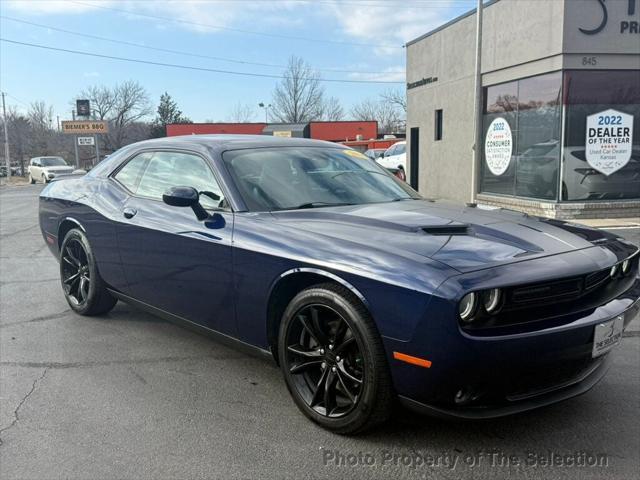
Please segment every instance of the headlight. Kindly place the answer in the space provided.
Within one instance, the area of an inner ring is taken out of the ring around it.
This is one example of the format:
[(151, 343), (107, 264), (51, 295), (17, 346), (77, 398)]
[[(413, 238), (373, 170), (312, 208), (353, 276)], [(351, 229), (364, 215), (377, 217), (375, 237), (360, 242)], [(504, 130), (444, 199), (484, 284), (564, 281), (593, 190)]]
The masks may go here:
[(613, 266), (612, 266), (610, 270), (610, 277), (613, 278), (618, 275), (619, 265), (617, 264)]
[(625, 275), (629, 273), (631, 269), (631, 263), (632, 263), (630, 258), (628, 258), (622, 262), (622, 273)]
[(495, 288), (487, 291), (483, 295), (483, 302), (486, 312), (491, 314), (496, 312), (499, 308), (501, 303), (502, 297), (502, 293), (500, 289)]
[(461, 300), (459, 306), (459, 312), (461, 319), (465, 322), (469, 322), (473, 321), (473, 316), (476, 309), (477, 295), (473, 292), (464, 296)]

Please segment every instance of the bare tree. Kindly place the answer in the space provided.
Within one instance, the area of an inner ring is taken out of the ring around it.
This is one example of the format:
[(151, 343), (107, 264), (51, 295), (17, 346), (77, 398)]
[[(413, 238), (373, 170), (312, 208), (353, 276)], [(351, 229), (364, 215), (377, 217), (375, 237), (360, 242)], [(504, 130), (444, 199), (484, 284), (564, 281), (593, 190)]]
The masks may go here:
[(235, 104), (227, 118), (229, 122), (246, 123), (252, 122), (255, 118), (256, 113), (254, 108), (249, 104), (244, 104), (240, 102)]
[(91, 107), (96, 118), (100, 120), (107, 120), (115, 107), (116, 101), (113, 90), (105, 86), (99, 86), (97, 85), (89, 87), (81, 92), (79, 97), (82, 98), (89, 99), (91, 103)]
[(379, 133), (396, 133), (401, 129), (404, 122), (403, 117), (395, 106), (385, 101), (377, 101), (370, 99), (366, 99), (354, 105), (351, 110), (351, 115), (354, 120), (376, 120), (378, 124)]
[(332, 96), (320, 103), (319, 109), (316, 115), (318, 119), (325, 121), (338, 121), (342, 120), (345, 116), (344, 110), (338, 98)]
[(80, 97), (90, 99), (95, 115), (98, 119), (109, 121), (109, 133), (101, 136), (104, 151), (114, 151), (129, 143), (139, 140), (138, 135), (139, 129), (129, 128), (133, 125), (137, 124), (152, 113), (152, 109), (148, 94), (142, 85), (135, 81), (130, 80), (110, 88), (103, 86), (93, 86), (81, 92)]
[(8, 140), (10, 145), (11, 155), (12, 159), (19, 161), (22, 176), (25, 176), (25, 159), (28, 158), (31, 152), (31, 125), (28, 117), (20, 113), (13, 107), (9, 107), (7, 113)]
[(36, 101), (31, 103), (27, 115), (30, 126), (30, 142), (33, 150), (39, 152), (40, 155), (45, 154), (53, 154), (51, 150), (53, 133), (52, 129), (53, 115), (53, 107), (47, 104), (43, 101)]
[(301, 58), (293, 56), (288, 60), (288, 65), (283, 75), (284, 77), (274, 90), (270, 115), (273, 120), (280, 122), (298, 123), (313, 120), (317, 118), (322, 106), (324, 91), (320, 84), (320, 75), (308, 64)]
[(393, 89), (388, 89), (380, 94), (381, 99), (399, 108), (406, 113), (407, 105), (406, 92), (401, 90)]
[(118, 85), (114, 89), (115, 99), (114, 114), (111, 120), (111, 128), (110, 132), (107, 136), (110, 144), (108, 146), (112, 151), (120, 148), (133, 140), (127, 138), (128, 133), (127, 130), (130, 125), (140, 122), (143, 118), (149, 116), (152, 112), (150, 101), (146, 90), (138, 83), (134, 81), (128, 81)]
[(47, 104), (43, 101), (36, 101), (31, 103), (28, 113), (29, 120), (33, 129), (47, 130), (51, 129), (53, 118), (53, 107)]

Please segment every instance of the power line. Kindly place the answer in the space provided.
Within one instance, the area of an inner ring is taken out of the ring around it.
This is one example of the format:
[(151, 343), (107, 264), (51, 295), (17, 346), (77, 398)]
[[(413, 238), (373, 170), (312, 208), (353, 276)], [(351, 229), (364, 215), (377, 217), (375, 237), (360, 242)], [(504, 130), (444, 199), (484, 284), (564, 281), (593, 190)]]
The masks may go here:
[[(151, 46), (137, 43), (73, 31), (38, 23), (32, 22), (3, 15), (0, 15), (0, 18), (11, 21), (72, 35), (136, 47), (161, 52), (222, 61), (238, 64), (260, 66), (274, 68), (287, 68), (287, 65), (254, 62), (200, 54), (196, 53)], [(378, 74), (381, 72), (336, 69), (332, 68), (316, 68), (314, 70), (338, 73), (374, 74)], [(401, 71), (392, 71), (384, 73), (405, 73)]]
[(403, 49), (402, 45), (361, 43), (305, 37), (263, 32), (242, 29), (224, 26), (195, 22), (176, 18), (172, 18), (138, 12), (78, 1), (72, 0), (68, 2), (84, 6), (133, 15), (160, 20), (179, 23), (201, 27), (262, 36), (318, 43), (324, 43), (340, 45), (346, 45), (383, 48), (392, 48)]
[(27, 107), (30, 107), (30, 105), (26, 102), (6, 92), (5, 92), (7, 96), (22, 104)]
[[(122, 61), (132, 63), (144, 64), (189, 70), (210, 72), (241, 76), (258, 77), (278, 79), (291, 79), (292, 77), (284, 75), (276, 75), (234, 71), (193, 66), (160, 62), (129, 58), (68, 49), (64, 49), (37, 44), (13, 40), (0, 37), (0, 41), (29, 47), (93, 57)], [(360, 80), (338, 79), (318, 78), (320, 82), (362, 84), (404, 84), (404, 82), (398, 81), (372, 80)]]

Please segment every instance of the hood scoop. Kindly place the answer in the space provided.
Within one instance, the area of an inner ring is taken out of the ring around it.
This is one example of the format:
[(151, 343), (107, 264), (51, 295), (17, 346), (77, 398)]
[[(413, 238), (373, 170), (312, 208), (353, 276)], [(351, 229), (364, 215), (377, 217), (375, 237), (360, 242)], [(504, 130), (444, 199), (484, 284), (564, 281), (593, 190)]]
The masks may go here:
[(469, 225), (465, 224), (447, 224), (445, 225), (435, 225), (423, 227), (420, 229), (429, 235), (444, 236), (469, 235), (472, 233)]

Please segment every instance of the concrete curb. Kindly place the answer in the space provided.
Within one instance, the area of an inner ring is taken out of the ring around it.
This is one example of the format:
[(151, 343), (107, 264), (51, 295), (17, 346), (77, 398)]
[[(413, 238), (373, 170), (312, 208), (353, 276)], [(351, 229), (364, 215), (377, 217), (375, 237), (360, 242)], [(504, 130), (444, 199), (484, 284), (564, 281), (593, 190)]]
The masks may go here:
[(613, 218), (609, 219), (577, 219), (574, 223), (579, 223), (590, 227), (601, 228), (640, 228), (640, 218)]

